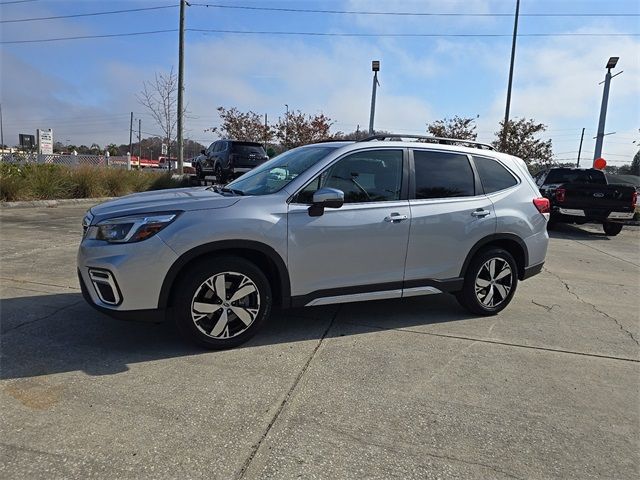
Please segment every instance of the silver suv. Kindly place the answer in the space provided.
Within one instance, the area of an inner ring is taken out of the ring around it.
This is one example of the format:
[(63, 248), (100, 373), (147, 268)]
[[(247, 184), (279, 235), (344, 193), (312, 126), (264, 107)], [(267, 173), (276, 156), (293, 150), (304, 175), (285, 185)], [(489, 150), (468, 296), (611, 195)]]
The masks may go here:
[(228, 348), (244, 343), (267, 320), (274, 305), (281, 308), (397, 298), (451, 292), (465, 308), (477, 315), (494, 315), (506, 307), (513, 297), (518, 281), (541, 272), (547, 249), (549, 202), (539, 192), (522, 160), (493, 150), (490, 146), (459, 140), (418, 137), (418, 141), (378, 136), (357, 142), (327, 142), (300, 147), (281, 154), (224, 187), (191, 188), (140, 193), (91, 207), (83, 221), (84, 235), (78, 254), (78, 272), (85, 299), (99, 310), (116, 317), (157, 320), (159, 314), (169, 314), (185, 336), (209, 348)]

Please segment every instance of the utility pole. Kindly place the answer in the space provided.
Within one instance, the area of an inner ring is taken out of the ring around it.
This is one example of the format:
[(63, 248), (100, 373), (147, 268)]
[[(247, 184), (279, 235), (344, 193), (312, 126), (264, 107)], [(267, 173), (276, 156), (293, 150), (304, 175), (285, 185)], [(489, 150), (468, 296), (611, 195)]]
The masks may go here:
[(178, 93), (177, 104), (178, 114), (177, 122), (178, 162), (177, 169), (179, 174), (183, 174), (183, 148), (184, 144), (183, 133), (183, 101), (184, 79), (184, 15), (185, 5), (187, 4), (186, 0), (180, 0), (179, 38), (179, 57), (178, 80)]
[(130, 121), (130, 133), (129, 152), (127, 153), (131, 154), (133, 153), (132, 150), (132, 141), (133, 123), (133, 112), (131, 112)]
[(140, 169), (141, 165), (140, 163), (141, 159), (142, 148), (141, 145), (141, 119), (138, 119), (138, 128), (139, 126), (138, 133), (139, 150), (138, 161), (138, 166)]
[(380, 61), (372, 61), (372, 70), (374, 73), (373, 79), (372, 94), (370, 115), (369, 128), (369, 135), (374, 135), (374, 126), (375, 108), (377, 87), (379, 84), (377, 77), (377, 74), (380, 69)]
[(580, 159), (583, 142), (583, 141), (585, 130), (584, 126), (582, 129), (581, 137), (580, 141), (578, 154), (576, 167), (578, 168), (580, 165)]
[(502, 147), (504, 148), (506, 141), (506, 137), (507, 127), (509, 120), (511, 97), (513, 77), (516, 44), (519, 15), (519, 10), (520, 0), (516, 0), (516, 7), (512, 45), (509, 74), (507, 94), (505, 113), (502, 135)]
[(3, 154), (4, 153), (5, 143), (4, 145), (3, 126), (2, 111), (1, 102), (0, 104), (0, 145), (2, 149)]
[(615, 75), (611, 75), (611, 69), (615, 67), (620, 57), (610, 57), (606, 66), (607, 72), (605, 76), (605, 80), (600, 83), (604, 83), (604, 87), (600, 114), (593, 161), (601, 157), (605, 127), (607, 109), (610, 85), (611, 79), (616, 76), (624, 72), (621, 71)]
[(288, 139), (288, 128), (289, 112), (289, 108), (288, 104), (285, 104), (286, 109), (285, 126), (285, 142), (284, 140), (285, 146), (285, 150), (287, 149)]

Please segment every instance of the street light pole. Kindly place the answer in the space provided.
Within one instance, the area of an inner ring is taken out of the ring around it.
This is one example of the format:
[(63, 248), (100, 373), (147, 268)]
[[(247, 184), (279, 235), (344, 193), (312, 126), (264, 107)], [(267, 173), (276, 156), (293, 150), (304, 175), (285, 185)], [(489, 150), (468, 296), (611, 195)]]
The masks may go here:
[(615, 67), (620, 57), (610, 57), (606, 66), (607, 70), (605, 77), (603, 94), (598, 127), (593, 161), (601, 157), (603, 142), (607, 109), (610, 85), (611, 79), (615, 76), (619, 75), (622, 71), (615, 75), (611, 75), (611, 69)]
[(577, 162), (576, 167), (578, 168), (580, 165), (581, 150), (582, 150), (583, 141), (585, 130), (584, 126), (582, 130), (581, 137), (579, 147)]
[(376, 100), (377, 86), (379, 85), (377, 77), (377, 73), (380, 69), (380, 61), (372, 61), (372, 71), (374, 72), (372, 90), (371, 108), (370, 112), (369, 131), (369, 135), (374, 135), (374, 128), (375, 106)]

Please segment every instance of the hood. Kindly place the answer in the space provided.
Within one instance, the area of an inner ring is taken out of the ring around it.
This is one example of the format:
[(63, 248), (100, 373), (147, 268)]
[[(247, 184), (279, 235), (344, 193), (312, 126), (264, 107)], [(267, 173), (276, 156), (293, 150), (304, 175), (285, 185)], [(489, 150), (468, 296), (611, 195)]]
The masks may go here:
[(197, 187), (193, 188), (186, 188), (162, 190), (132, 194), (102, 203), (92, 207), (90, 211), (94, 218), (93, 223), (109, 218), (145, 213), (172, 211), (185, 211), (224, 208), (231, 206), (240, 200), (240, 196), (228, 196), (219, 194), (204, 187)]

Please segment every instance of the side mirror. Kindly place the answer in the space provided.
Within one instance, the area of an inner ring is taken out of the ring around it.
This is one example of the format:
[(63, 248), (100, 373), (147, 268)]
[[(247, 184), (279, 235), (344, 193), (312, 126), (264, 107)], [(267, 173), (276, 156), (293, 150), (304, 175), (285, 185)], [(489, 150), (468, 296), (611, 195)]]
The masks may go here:
[(343, 206), (344, 202), (344, 192), (340, 190), (331, 188), (322, 188), (313, 193), (313, 202), (308, 211), (310, 216), (321, 216), (324, 212), (324, 208), (339, 208)]
[(203, 149), (199, 152), (202, 154), (205, 154), (205, 149)]

